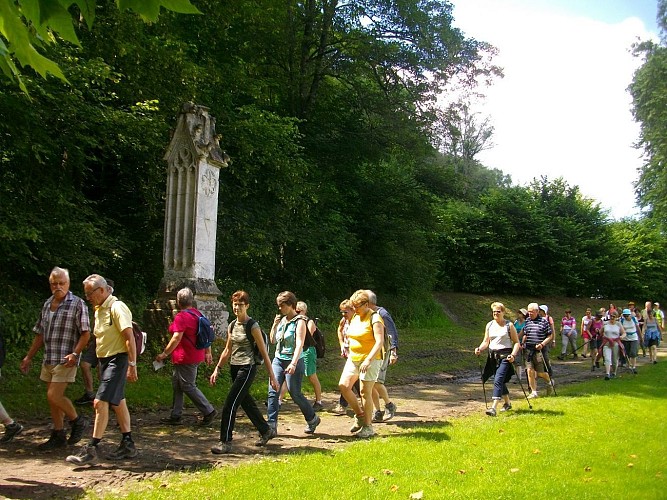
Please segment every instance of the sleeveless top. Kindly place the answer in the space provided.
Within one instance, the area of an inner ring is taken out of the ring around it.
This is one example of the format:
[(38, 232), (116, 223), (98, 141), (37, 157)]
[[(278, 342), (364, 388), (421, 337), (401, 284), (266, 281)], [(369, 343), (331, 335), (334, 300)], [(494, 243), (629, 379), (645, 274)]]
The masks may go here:
[(490, 341), (489, 348), (492, 351), (498, 351), (504, 349), (510, 349), (514, 346), (509, 334), (509, 321), (504, 325), (499, 325), (494, 319), (487, 324), (488, 333)]

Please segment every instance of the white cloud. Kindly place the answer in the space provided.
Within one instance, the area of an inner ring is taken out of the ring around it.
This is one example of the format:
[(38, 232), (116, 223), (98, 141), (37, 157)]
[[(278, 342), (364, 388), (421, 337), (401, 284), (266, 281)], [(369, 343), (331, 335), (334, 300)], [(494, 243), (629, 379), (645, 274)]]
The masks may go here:
[(632, 42), (652, 37), (640, 19), (631, 17), (614, 25), (584, 17), (552, 13), (515, 0), (461, 0), (455, 3), (455, 24), (469, 36), (495, 45), (500, 53), (495, 62), (504, 68), (505, 78), (496, 82), (486, 93), (487, 97), (479, 111), (490, 116), (495, 129), (494, 148), (480, 154), (478, 159), (488, 167), (501, 169), (521, 185), (543, 175), (551, 179), (562, 176), (571, 186), (578, 185), (585, 195), (596, 200), (616, 218), (636, 214), (632, 182), (641, 164), (640, 152), (632, 147), (640, 131), (631, 114), (631, 98), (626, 90), (639, 63), (630, 52)]

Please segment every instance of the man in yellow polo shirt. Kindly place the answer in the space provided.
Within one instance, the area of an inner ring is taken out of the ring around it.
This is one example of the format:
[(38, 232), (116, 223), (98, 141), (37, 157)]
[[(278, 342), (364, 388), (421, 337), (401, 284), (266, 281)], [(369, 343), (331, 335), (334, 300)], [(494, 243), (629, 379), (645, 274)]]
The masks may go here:
[(97, 458), (97, 446), (102, 439), (108, 423), (109, 407), (113, 407), (122, 435), (121, 443), (116, 450), (107, 456), (111, 459), (133, 458), (138, 454), (131, 435), (130, 416), (125, 397), (125, 385), (127, 380), (133, 382), (138, 379), (136, 364), (137, 357), (136, 346), (132, 329), (132, 314), (125, 304), (112, 295), (113, 289), (101, 275), (93, 274), (83, 281), (85, 296), (95, 309), (95, 320), (94, 335), (96, 339), (96, 352), (101, 369), (100, 385), (94, 400), (95, 418), (92, 440), (80, 449), (79, 454), (67, 456), (66, 461), (76, 464), (93, 463)]

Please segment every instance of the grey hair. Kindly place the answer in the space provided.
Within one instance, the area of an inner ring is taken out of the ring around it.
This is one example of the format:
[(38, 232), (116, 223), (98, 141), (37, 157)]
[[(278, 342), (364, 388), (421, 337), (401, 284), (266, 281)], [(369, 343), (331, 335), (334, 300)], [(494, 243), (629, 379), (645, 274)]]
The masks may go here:
[(189, 287), (184, 287), (178, 291), (177, 296), (177, 304), (180, 309), (184, 309), (189, 307), (193, 305), (194, 301), (194, 296), (192, 291)]
[(368, 296), (369, 304), (373, 305), (377, 305), (377, 297), (375, 293), (371, 290), (366, 290), (366, 292)]
[(300, 314), (307, 315), (307, 313), (308, 307), (306, 303), (302, 301), (298, 301), (296, 305), (296, 310), (300, 311), (299, 315)]
[(92, 274), (83, 280), (84, 285), (88, 283), (95, 287), (100, 287), (105, 289), (105, 290), (110, 288), (105, 278), (98, 274)]
[(527, 309), (528, 311), (532, 310), (539, 311), (539, 306), (537, 303), (533, 302), (528, 304)]
[(65, 276), (68, 282), (70, 282), (70, 278), (68, 269), (55, 266), (51, 271), (49, 276), (54, 275), (60, 275)]

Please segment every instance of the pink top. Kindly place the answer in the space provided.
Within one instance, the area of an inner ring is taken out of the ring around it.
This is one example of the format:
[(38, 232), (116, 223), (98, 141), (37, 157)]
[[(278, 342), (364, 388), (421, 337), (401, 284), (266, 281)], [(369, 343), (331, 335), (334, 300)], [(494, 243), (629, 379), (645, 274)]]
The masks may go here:
[[(195, 345), (198, 326), (198, 316), (202, 314), (195, 307), (178, 312), (169, 328), (169, 333), (183, 332), (183, 335), (178, 345), (171, 354), (173, 364), (197, 364), (205, 361), (205, 349), (196, 349)], [(195, 316), (188, 311), (194, 312), (197, 316)]]
[(568, 317), (563, 317), (561, 321), (562, 326), (564, 330), (569, 330), (576, 329), (576, 319), (572, 316)]

